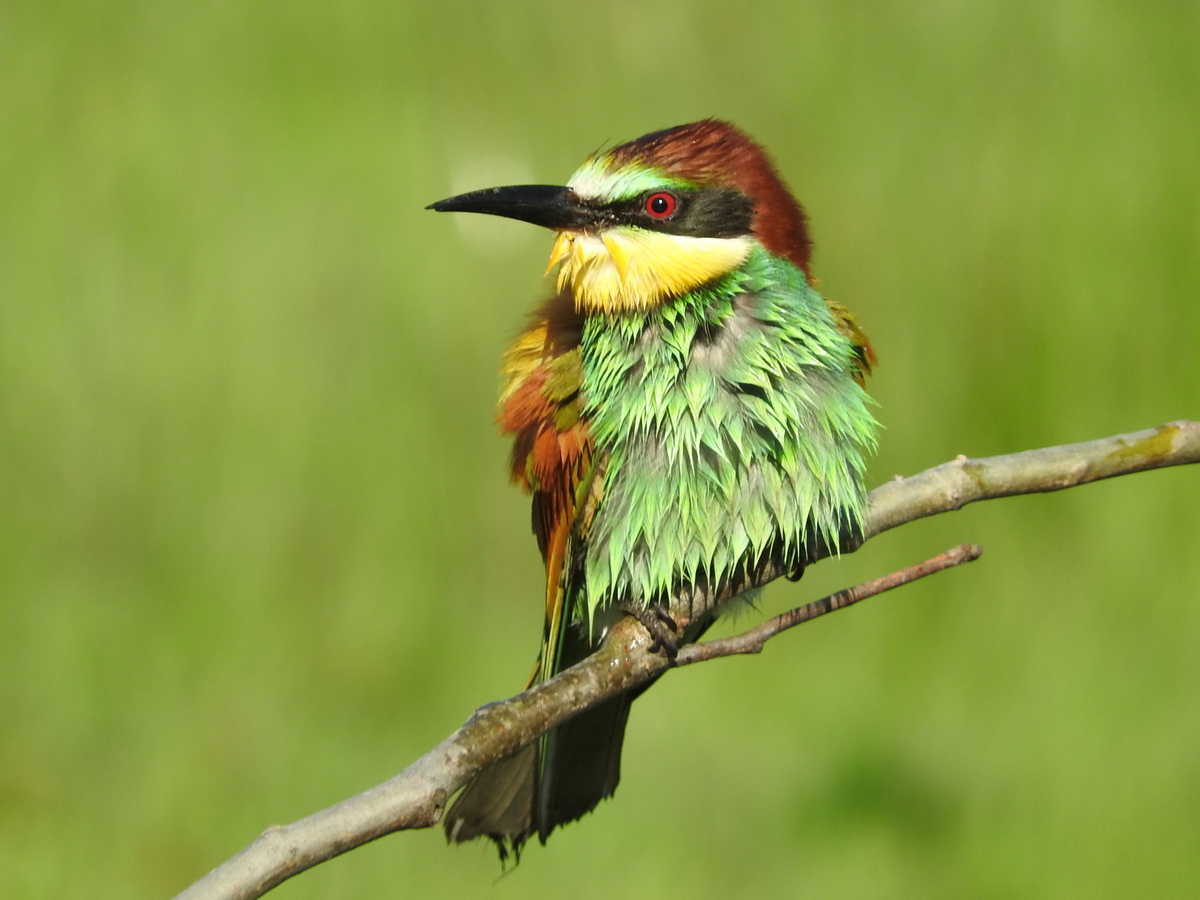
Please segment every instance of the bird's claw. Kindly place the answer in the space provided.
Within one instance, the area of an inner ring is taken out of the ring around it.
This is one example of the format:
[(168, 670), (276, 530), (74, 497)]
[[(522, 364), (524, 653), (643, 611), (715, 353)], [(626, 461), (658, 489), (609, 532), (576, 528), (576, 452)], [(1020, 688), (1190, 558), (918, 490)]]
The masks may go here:
[(680, 630), (676, 622), (669, 614), (666, 608), (660, 606), (638, 607), (631, 604), (623, 604), (620, 608), (622, 612), (640, 622), (653, 639), (648, 649), (652, 654), (662, 651), (670, 663), (674, 663), (679, 651), (676, 638)]

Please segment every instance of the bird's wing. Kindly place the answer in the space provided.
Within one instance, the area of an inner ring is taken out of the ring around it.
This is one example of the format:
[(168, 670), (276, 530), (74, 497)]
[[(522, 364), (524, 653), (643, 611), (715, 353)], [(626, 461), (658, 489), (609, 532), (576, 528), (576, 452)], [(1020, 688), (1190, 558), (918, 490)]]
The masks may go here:
[(499, 426), (514, 439), (511, 463), (511, 479), (532, 495), (532, 525), (546, 566), (546, 626), (542, 655), (535, 679), (545, 678), (558, 670), (562, 633), (566, 624), (564, 568), (578, 511), (589, 506), (585, 496), (597, 490), (593, 443), (583, 409), (581, 395), (583, 372), (579, 348), (582, 319), (575, 311), (572, 295), (564, 293), (552, 298), (537, 311), (531, 326), (512, 343), (502, 361), (503, 384), (498, 415)]
[(877, 357), (868, 337), (862, 329), (855, 315), (837, 301), (825, 297), (825, 302), (833, 316), (839, 331), (853, 343), (855, 351), (853, 376), (860, 386), (864, 384), (866, 376), (871, 374), (873, 367), (877, 362)]

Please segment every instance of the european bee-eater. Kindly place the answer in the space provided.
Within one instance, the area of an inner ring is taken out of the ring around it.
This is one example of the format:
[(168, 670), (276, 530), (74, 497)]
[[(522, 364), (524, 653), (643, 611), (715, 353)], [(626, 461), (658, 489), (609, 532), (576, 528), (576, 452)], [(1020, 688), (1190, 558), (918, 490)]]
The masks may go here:
[[(513, 439), (511, 478), (532, 495), (533, 527), (546, 567), (546, 614), (541, 653), (531, 684), (550, 677), (594, 652), (608, 627), (629, 609), (680, 622), (680, 642), (694, 641), (730, 601), (754, 598), (746, 586), (767, 569), (797, 574), (813, 559), (861, 542), (865, 457), (874, 448), (876, 428), (862, 384), (875, 356), (849, 311), (820, 297), (809, 271), (811, 244), (804, 214), (761, 147), (728, 122), (706, 120), (647, 135), (590, 157), (564, 186), (526, 185), (479, 190), (434, 203), (433, 210), (483, 213), (523, 220), (557, 231), (548, 271), (557, 265), (557, 293), (537, 308), (529, 328), (504, 353), (498, 422)], [(503, 859), (536, 833), (543, 843), (553, 829), (590, 811), (617, 787), (625, 722), (637, 689), (582, 713), (518, 753), (484, 769), (445, 814), (447, 835), (457, 842), (485, 835), (496, 841)]]

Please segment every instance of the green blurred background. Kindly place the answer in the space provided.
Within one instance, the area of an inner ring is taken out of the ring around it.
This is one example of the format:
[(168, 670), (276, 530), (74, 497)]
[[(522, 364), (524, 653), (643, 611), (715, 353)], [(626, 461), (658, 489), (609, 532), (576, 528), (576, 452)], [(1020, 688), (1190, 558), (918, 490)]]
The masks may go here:
[[(872, 389), (886, 430), (871, 482), (950, 459), (1080, 441), (1200, 414), (1200, 8), (1194, 2), (762, 2), (463, 2), (61, 2), (0, 5), (0, 897), (168, 897), (249, 842), (266, 823), (292, 821), (389, 777), (460, 724), (475, 705), (511, 694), (528, 674), (540, 631), (540, 572), (524, 499), (504, 483), (505, 446), (492, 427), (498, 355), (540, 293), (549, 235), (520, 223), (432, 215), (421, 207), (456, 191), (517, 181), (560, 182), (598, 145), (713, 114), (735, 120), (769, 147), (812, 217), (824, 290), (858, 311), (882, 358)], [(389, 837), (285, 883), (277, 897), (622, 897), (1065, 898), (1192, 897), (1200, 877), (1200, 469), (1148, 473), (1058, 494), (998, 501), (901, 529), (766, 595), (769, 612), (973, 539), (986, 547), (984, 560), (808, 626), (754, 658), (714, 663), (673, 675), (637, 704), (619, 794), (503, 877), (488, 846), (446, 847), (439, 830)]]

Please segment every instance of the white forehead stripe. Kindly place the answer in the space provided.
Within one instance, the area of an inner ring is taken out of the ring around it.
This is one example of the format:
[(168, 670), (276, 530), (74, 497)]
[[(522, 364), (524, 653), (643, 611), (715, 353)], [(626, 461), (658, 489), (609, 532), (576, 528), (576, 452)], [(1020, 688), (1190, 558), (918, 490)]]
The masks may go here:
[(572, 176), (566, 185), (582, 199), (604, 202), (632, 197), (654, 189), (675, 186), (680, 183), (663, 173), (652, 169), (628, 166), (618, 169), (612, 168), (611, 161), (606, 155), (589, 158)]

